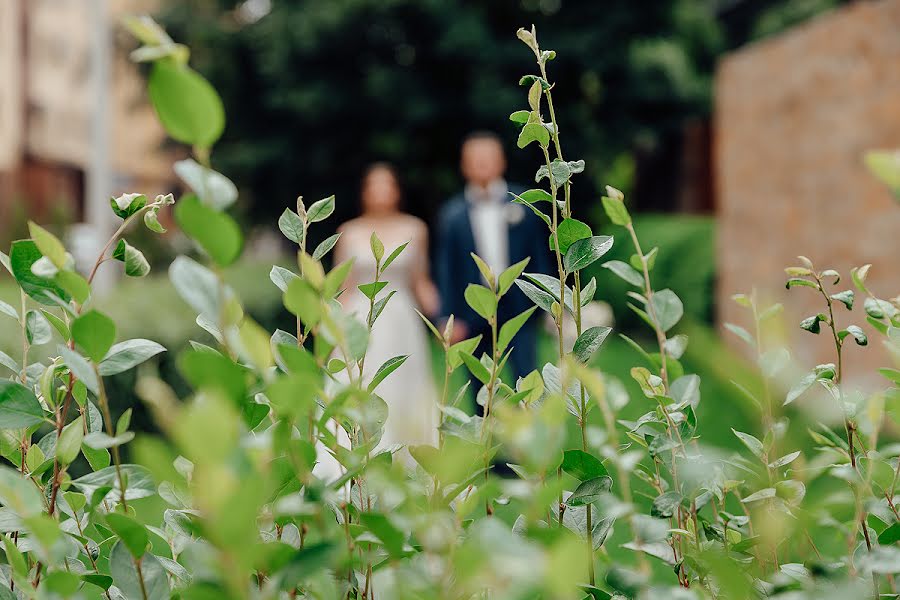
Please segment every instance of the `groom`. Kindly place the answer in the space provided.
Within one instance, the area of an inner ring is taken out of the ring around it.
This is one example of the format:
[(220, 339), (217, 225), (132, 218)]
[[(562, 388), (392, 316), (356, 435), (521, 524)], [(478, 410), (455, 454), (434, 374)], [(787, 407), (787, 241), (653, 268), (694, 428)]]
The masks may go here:
[[(454, 315), (454, 342), (481, 334), (482, 342), (476, 353), (490, 352), (490, 329), (485, 320), (467, 306), (464, 296), (465, 288), (472, 283), (484, 283), (476, 264), (469, 254), (474, 252), (486, 262), (497, 276), (509, 266), (531, 256), (526, 272), (550, 273), (551, 269), (548, 241), (549, 234), (542, 222), (523, 206), (511, 202), (510, 191), (521, 194), (522, 188), (509, 185), (503, 178), (506, 168), (506, 159), (500, 137), (491, 132), (479, 131), (467, 136), (462, 146), (461, 157), (461, 170), (466, 182), (465, 190), (449, 200), (439, 214), (436, 271), (443, 315)], [(537, 367), (537, 317), (532, 316), (515, 337), (509, 363), (516, 378), (526, 375)], [(499, 303), (498, 326), (532, 306), (531, 301), (514, 285)], [(476, 393), (481, 384), (473, 379), (473, 389)]]

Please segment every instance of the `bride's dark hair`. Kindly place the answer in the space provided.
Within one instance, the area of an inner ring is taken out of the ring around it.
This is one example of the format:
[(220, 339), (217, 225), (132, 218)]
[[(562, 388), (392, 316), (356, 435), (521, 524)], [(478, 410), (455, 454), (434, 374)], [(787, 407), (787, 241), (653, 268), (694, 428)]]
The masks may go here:
[(404, 195), (401, 181), (398, 169), (392, 163), (385, 161), (376, 161), (366, 166), (362, 173), (360, 181), (360, 202), (363, 201), (362, 197), (365, 186), (368, 179), (372, 174), (378, 171), (385, 171), (390, 174), (394, 181), (398, 192), (398, 207), (402, 207)]
[(376, 161), (366, 166), (362, 173), (361, 181), (364, 185), (366, 179), (375, 171), (384, 170), (390, 173), (399, 185), (400, 181), (399, 173), (396, 167), (391, 163), (387, 161)]

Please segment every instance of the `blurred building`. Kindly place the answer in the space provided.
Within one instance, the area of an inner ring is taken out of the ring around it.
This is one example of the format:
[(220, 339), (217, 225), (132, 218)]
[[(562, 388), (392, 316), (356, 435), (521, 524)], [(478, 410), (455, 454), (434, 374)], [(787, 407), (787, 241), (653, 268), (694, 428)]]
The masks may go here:
[[(869, 174), (861, 161), (865, 150), (900, 147), (900, 0), (854, 3), (743, 49), (721, 60), (716, 80), (714, 161), (719, 228), (717, 240), (719, 268), (718, 299), (720, 322), (746, 323), (747, 314), (730, 300), (732, 294), (746, 291), (754, 283), (768, 299), (785, 303), (790, 345), (800, 351), (799, 362), (805, 366), (834, 360), (828, 341), (801, 331), (795, 322), (821, 311), (823, 300), (806, 287), (786, 292), (784, 267), (797, 264), (796, 255), (807, 255), (820, 268), (834, 267), (847, 275), (851, 267), (872, 263), (869, 279), (873, 291), (884, 298), (900, 294), (900, 273), (895, 266), (900, 252), (900, 207), (887, 189)], [(845, 354), (852, 376), (854, 363), (888, 364), (877, 341), (864, 351), (850, 347)], [(861, 298), (852, 314), (839, 307), (836, 317), (842, 327), (855, 322), (868, 330)], [(853, 288), (847, 278), (834, 291)]]
[(119, 25), (123, 15), (153, 11), (158, 0), (1, 0), (0, 5), (0, 193), (0, 238), (27, 217), (48, 221), (56, 219), (86, 221), (103, 229), (110, 224), (102, 222), (108, 210), (108, 195), (126, 191), (141, 191), (149, 194), (169, 190), (172, 159), (163, 146), (165, 135), (145, 97), (145, 85), (137, 66), (128, 61), (128, 50), (134, 45)]

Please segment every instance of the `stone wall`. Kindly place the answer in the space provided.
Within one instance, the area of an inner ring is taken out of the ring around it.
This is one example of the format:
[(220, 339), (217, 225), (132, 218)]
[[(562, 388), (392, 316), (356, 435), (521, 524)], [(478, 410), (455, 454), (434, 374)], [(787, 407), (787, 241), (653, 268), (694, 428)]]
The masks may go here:
[[(786, 333), (801, 367), (833, 359), (824, 336), (815, 337), (795, 327), (799, 319), (819, 311), (814, 292), (806, 287), (785, 292), (783, 267), (795, 264), (798, 253), (808, 256), (818, 265), (835, 267), (844, 273), (854, 266), (871, 262), (870, 285), (882, 298), (900, 294), (900, 205), (863, 167), (861, 157), (867, 149), (900, 148), (900, 0), (855, 3), (806, 23), (783, 34), (740, 50), (721, 60), (716, 79), (714, 162), (716, 193), (720, 226), (718, 230), (719, 270), (718, 297), (720, 322), (746, 322), (746, 315), (729, 298), (754, 283), (761, 293), (785, 304)], [(862, 363), (885, 365), (886, 356), (877, 343), (865, 351), (848, 350), (848, 376), (861, 372)], [(854, 321), (869, 329), (860, 306), (854, 312)], [(842, 324), (849, 324), (846, 311), (839, 309)]]

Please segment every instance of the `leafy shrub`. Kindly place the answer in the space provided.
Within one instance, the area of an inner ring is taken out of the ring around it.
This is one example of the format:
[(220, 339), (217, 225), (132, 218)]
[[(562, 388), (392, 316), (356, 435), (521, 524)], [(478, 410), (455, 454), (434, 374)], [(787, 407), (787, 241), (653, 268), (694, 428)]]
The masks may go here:
[[(1, 358), (14, 377), (0, 382), (0, 453), (10, 464), (0, 467), (3, 545), (7, 562), (0, 571), (1, 597), (212, 598), (820, 598), (894, 594), (894, 574), (900, 572), (900, 522), (894, 497), (900, 466), (895, 445), (878, 444), (886, 412), (896, 419), (900, 370), (880, 369), (890, 388), (870, 396), (851, 392), (843, 383), (842, 354), (870, 337), (859, 325), (838, 326), (839, 311), (853, 309), (860, 294), (873, 332), (898, 352), (900, 317), (897, 302), (876, 298), (866, 286), (867, 265), (851, 272), (855, 290), (837, 288), (839, 275), (808, 262), (788, 269), (788, 287), (807, 287), (822, 298), (823, 310), (800, 324), (813, 334), (826, 333), (835, 348), (835, 363), (817, 365), (781, 400), (767, 383), (789, 360), (785, 350), (769, 347), (762, 326), (779, 308), (763, 308), (752, 294), (735, 299), (749, 311), (751, 327), (731, 326), (759, 355), (763, 392), (745, 391), (760, 409), (764, 435), (733, 431), (747, 451), (728, 455), (701, 442), (699, 379), (680, 364), (688, 339), (670, 332), (683, 316), (682, 302), (672, 290), (652, 287), (656, 250), (645, 251), (618, 191), (609, 187), (601, 205), (635, 254), (612, 270), (630, 284), (631, 306), (657, 341), (650, 351), (627, 339), (644, 362), (630, 371), (642, 394), (632, 400), (620, 383), (586, 366), (610, 334), (609, 327), (582, 328), (581, 310), (597, 293), (596, 280), (582, 275), (614, 245), (612, 236), (597, 235), (571, 214), (570, 188), (584, 163), (563, 158), (547, 65), (556, 55), (539, 47), (534, 30), (517, 34), (537, 58), (538, 74), (525, 76), (529, 109), (511, 115), (522, 126), (518, 145), (540, 149), (539, 187), (514, 198), (546, 221), (558, 268), (557, 277), (527, 272), (527, 260), (496, 274), (474, 255), (485, 282), (468, 286), (465, 299), (490, 326), (489, 352), (476, 357), (477, 338), (451, 344), (452, 320), (443, 328), (427, 323), (443, 350), (446, 375), (465, 369), (480, 381), (484, 417), (469, 416), (456, 406), (459, 395), (444, 387), (439, 447), (383, 448), (379, 443), (388, 408), (376, 392), (406, 358), (390, 358), (370, 377), (363, 377), (369, 331), (391, 296), (382, 292), (393, 260), (403, 251), (371, 238), (376, 278), (358, 287), (371, 300), (365, 321), (346, 313), (337, 300), (352, 263), (325, 270), (321, 264), (337, 237), (308, 249), (308, 229), (334, 212), (334, 197), (285, 209), (278, 228), (298, 246), (298, 271), (275, 266), (269, 275), (296, 321), (296, 330), (270, 333), (247, 315), (235, 290), (219, 275), (242, 251), (242, 233), (227, 212), (236, 194), (228, 179), (209, 168), (209, 151), (224, 126), (216, 94), (186, 63), (188, 52), (147, 19), (128, 23), (143, 45), (135, 57), (151, 61), (151, 97), (170, 134), (193, 147), (193, 157), (175, 166), (192, 191), (175, 203), (175, 219), (203, 253), (205, 264), (181, 255), (171, 265), (168, 276), (216, 347), (197, 342), (177, 357), (178, 369), (194, 391), (184, 400), (148, 369), (137, 379), (137, 392), (154, 414), (163, 435), (134, 437), (128, 411), (113, 421), (105, 377), (132, 368), (165, 350), (147, 339), (116, 341), (117, 324), (94, 306), (90, 282), (105, 260), (121, 260), (129, 277), (146, 276), (148, 263), (123, 237), (138, 220), (160, 232), (157, 214), (175, 200), (127, 193), (110, 202), (122, 223), (87, 276), (78, 273), (60, 240), (36, 224), (0, 258), (21, 289), (21, 309), (0, 303), (0, 311), (20, 322), (23, 359)], [(571, 314), (579, 334), (571, 349), (559, 335), (558, 360), (512, 383), (499, 377), (518, 328), (537, 309), (550, 313), (560, 331), (564, 311)], [(806, 457), (785, 438), (788, 404), (820, 387), (840, 418), (842, 434), (823, 423), (809, 431), (818, 448)], [(497, 322), (497, 305), (515, 284), (537, 305), (506, 323)], [(827, 501), (810, 506), (805, 491), (823, 481), (839, 483)], [(28, 351), (51, 338), (62, 341), (38, 362)], [(498, 479), (491, 470), (501, 455), (518, 478)], [(339, 473), (326, 477), (315, 467), (331, 454)], [(635, 421), (619, 417), (629, 401), (645, 408)], [(82, 455), (91, 472), (73, 479), (69, 467)], [(565, 433), (572, 422), (580, 434), (573, 448)], [(127, 444), (135, 461), (125, 463), (120, 449)], [(164, 311), (134, 318), (167, 318)]]
[[(715, 225), (713, 218), (681, 215), (642, 215), (634, 217), (635, 229), (643, 239), (653, 240), (655, 246), (659, 248), (655, 261), (656, 280), (661, 288), (671, 288), (682, 299), (686, 318), (694, 322), (712, 323), (714, 314), (715, 279), (716, 269), (714, 249)], [(605, 290), (603, 299), (612, 305), (618, 329), (632, 330), (642, 328), (645, 324), (627, 307), (629, 284), (603, 266), (612, 261), (628, 262), (630, 255), (629, 249), (615, 244), (601, 263), (594, 263), (588, 273), (596, 278), (599, 289)], [(603, 228), (603, 233), (615, 235), (616, 227)]]

